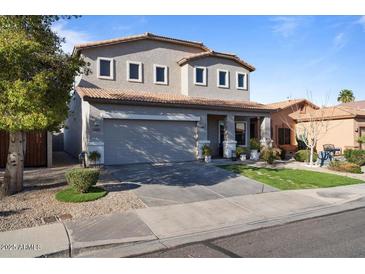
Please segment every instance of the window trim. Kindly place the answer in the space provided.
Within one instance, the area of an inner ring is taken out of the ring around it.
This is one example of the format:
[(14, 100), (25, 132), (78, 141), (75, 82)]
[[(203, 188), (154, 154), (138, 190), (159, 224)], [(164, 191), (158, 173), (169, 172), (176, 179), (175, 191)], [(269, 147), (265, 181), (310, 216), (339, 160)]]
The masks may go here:
[[(134, 61), (128, 61), (126, 62), (127, 70), (127, 81), (132, 82), (137, 82), (141, 83), (143, 78), (142, 71), (142, 66), (143, 66), (142, 62)], [(139, 65), (138, 74), (139, 74), (139, 78), (137, 79), (131, 79), (130, 76), (130, 64), (134, 64)]]
[[(247, 90), (248, 74), (244, 72), (242, 72), (236, 71), (236, 89), (241, 90)], [(239, 87), (239, 83), (238, 79), (239, 75), (244, 75), (244, 78), (243, 87)]]
[[(217, 69), (217, 87), (221, 88), (225, 88), (229, 89), (229, 71), (227, 70), (221, 69)], [(225, 72), (226, 74), (225, 81), (226, 79), (226, 85), (220, 85), (220, 79), (219, 75), (220, 77), (220, 72)]]
[[(153, 65), (154, 79), (154, 84), (164, 85), (168, 85), (168, 67), (165, 65), (161, 65), (155, 64)], [(157, 81), (157, 68), (164, 68), (164, 80), (163, 82), (159, 81)]]
[(243, 145), (237, 145), (243, 147), (248, 147), (248, 126), (247, 128), (248, 124), (247, 121), (235, 121), (235, 136), (236, 134), (236, 123), (244, 123), (245, 125), (245, 144)]
[[(207, 84), (207, 67), (199, 66), (195, 66), (194, 69), (194, 84), (197, 85), (202, 86), (206, 86)], [(203, 81), (202, 83), (195, 81), (197, 80), (196, 77), (196, 69), (203, 69)]]
[[(114, 60), (113, 58), (103, 57), (97, 57), (97, 78), (102, 79), (113, 80), (114, 78)], [(110, 61), (110, 76), (108, 76), (100, 75), (100, 62), (101, 60)]]

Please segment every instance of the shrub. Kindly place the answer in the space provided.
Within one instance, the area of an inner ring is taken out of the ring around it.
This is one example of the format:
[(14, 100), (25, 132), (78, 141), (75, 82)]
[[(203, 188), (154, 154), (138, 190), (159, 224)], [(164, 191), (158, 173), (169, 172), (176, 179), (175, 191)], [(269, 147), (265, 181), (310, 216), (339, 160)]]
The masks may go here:
[(286, 150), (282, 148), (281, 149), (280, 158), (281, 160), (285, 160), (286, 158)]
[(267, 163), (272, 164), (276, 159), (280, 159), (281, 155), (281, 150), (278, 148), (263, 148), (261, 151), (260, 155), (261, 159), (265, 160)]
[(298, 150), (306, 150), (307, 148), (307, 146), (303, 140), (307, 141), (307, 138), (303, 135), (299, 135), (301, 136), (297, 136), (296, 138)]
[(251, 138), (250, 141), (250, 149), (253, 150), (259, 150), (260, 148), (260, 144), (259, 140), (255, 138)]
[(202, 149), (202, 153), (204, 157), (207, 156), (211, 156), (212, 152), (211, 148), (207, 145), (204, 145)]
[(101, 157), (101, 154), (97, 151), (93, 151), (88, 154), (88, 159), (89, 157), (90, 161), (94, 162), (95, 166), (98, 160), (99, 161)]
[(347, 149), (344, 151), (344, 155), (347, 161), (358, 165), (361, 166), (365, 164), (365, 150), (357, 150)]
[(68, 183), (74, 190), (80, 193), (87, 193), (90, 188), (91, 187), (97, 183), (100, 173), (99, 169), (89, 168), (75, 168), (66, 172), (65, 176)]
[(239, 155), (246, 155), (248, 151), (246, 147), (237, 147), (236, 150), (236, 156), (239, 157), (241, 156)]
[(343, 172), (356, 173), (362, 173), (361, 168), (359, 165), (353, 163), (347, 162), (343, 162), (336, 160), (332, 161), (331, 161), (328, 167), (331, 171), (332, 170)]
[[(310, 158), (310, 150), (300, 150), (296, 152), (294, 157), (296, 161), (303, 162), (309, 162)], [(314, 163), (317, 159), (318, 158), (318, 154), (315, 152), (314, 151), (313, 158)]]
[(357, 138), (357, 142), (361, 145), (361, 144), (365, 143), (365, 135), (361, 136)]

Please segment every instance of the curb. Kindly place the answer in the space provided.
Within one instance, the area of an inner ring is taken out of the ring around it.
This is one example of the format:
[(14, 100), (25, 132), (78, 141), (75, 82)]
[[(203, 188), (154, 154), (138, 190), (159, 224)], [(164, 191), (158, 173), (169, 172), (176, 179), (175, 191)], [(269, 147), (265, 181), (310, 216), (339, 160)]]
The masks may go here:
[(189, 234), (168, 238), (145, 241), (132, 242), (120, 244), (111, 244), (78, 249), (76, 253), (71, 253), (77, 257), (130, 257), (139, 256), (168, 249), (175, 248), (194, 243), (223, 238), (240, 234), (283, 225), (302, 221), (312, 219), (334, 215), (365, 208), (365, 205), (363, 201), (354, 201), (339, 205), (331, 205), (317, 209), (308, 210), (304, 212), (292, 214), (271, 219), (265, 219), (249, 223), (222, 227), (221, 228)]

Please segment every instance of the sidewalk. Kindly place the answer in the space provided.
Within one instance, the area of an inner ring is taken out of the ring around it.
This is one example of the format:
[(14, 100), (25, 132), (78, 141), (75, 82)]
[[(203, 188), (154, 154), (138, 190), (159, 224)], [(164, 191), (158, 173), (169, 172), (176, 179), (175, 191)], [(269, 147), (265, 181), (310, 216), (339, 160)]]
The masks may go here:
[[(255, 229), (328, 214), (365, 206), (365, 184), (360, 184), (333, 188), (285, 191), (241, 196), (183, 204), (138, 209), (127, 212), (100, 216), (95, 218), (71, 221), (15, 231), (0, 233), (0, 257), (37, 257), (41, 256), (80, 257), (122, 257), (145, 253), (192, 242), (234, 234)], [(24, 244), (35, 245), (38, 249), (32, 248), (24, 249)]]

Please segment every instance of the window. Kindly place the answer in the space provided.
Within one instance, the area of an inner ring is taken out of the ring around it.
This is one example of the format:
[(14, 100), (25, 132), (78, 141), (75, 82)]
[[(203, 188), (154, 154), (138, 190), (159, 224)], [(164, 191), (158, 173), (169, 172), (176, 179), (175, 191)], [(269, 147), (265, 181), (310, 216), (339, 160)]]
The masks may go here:
[(114, 71), (113, 60), (112, 58), (108, 58), (100, 57), (98, 58), (97, 59), (97, 74), (98, 78), (103, 79), (113, 79), (114, 77)]
[(158, 65), (154, 65), (154, 83), (157, 84), (162, 84), (167, 85), (168, 81), (167, 76), (167, 66)]
[(142, 63), (140, 62), (134, 62), (128, 61), (127, 64), (127, 81), (138, 82), (142, 82)]
[(226, 70), (217, 70), (217, 86), (223, 88), (229, 88), (229, 72)]
[(237, 145), (240, 146), (247, 146), (247, 123), (243, 121), (237, 121), (235, 124), (235, 140), (237, 141)]
[(291, 133), (289, 128), (278, 128), (278, 133), (279, 145), (290, 145), (290, 137)]
[(197, 85), (206, 85), (206, 67), (195, 67), (194, 70), (194, 84)]
[(247, 90), (247, 74), (245, 73), (240, 72), (236, 72), (236, 88), (239, 89)]

